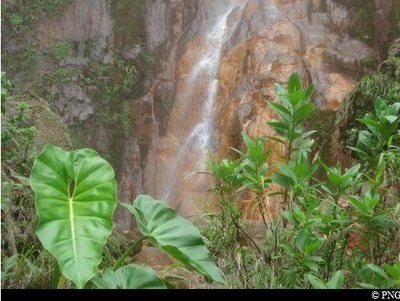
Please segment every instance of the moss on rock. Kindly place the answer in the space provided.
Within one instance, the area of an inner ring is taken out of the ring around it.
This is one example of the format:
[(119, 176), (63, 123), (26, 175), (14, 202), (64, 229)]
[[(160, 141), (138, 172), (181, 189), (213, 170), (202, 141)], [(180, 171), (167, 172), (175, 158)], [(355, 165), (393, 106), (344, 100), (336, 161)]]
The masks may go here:
[(361, 40), (371, 45), (374, 39), (374, 25), (371, 21), (374, 17), (374, 7), (372, 1), (365, 1), (365, 4), (361, 7), (359, 9), (355, 17), (354, 26), (351, 31), (351, 34)]
[[(29, 105), (29, 109), (27, 111), (28, 118), (27, 123), (28, 126), (34, 126), (37, 131), (35, 138), (35, 143), (38, 151), (41, 151), (46, 144), (53, 144), (68, 149), (72, 149), (71, 139), (68, 130), (66, 126), (55, 113), (51, 111), (46, 100), (32, 95), (23, 94), (19, 95), (16, 95), (9, 98), (8, 104), (11, 114), (16, 105), (17, 104), (24, 101)], [(4, 116), (4, 120), (7, 120), (7, 116)]]
[(335, 125), (340, 128), (342, 133), (340, 137), (345, 143), (347, 145), (353, 145), (355, 142), (355, 137), (351, 130), (354, 128), (360, 128), (361, 124), (357, 119), (362, 117), (368, 112), (372, 111), (374, 102), (377, 97), (382, 97), (390, 103), (393, 103), (400, 100), (400, 40), (397, 40), (390, 49), (388, 59), (380, 65), (377, 72), (364, 77), (359, 84), (345, 100), (337, 113)]
[(388, 103), (392, 103), (400, 101), (400, 38), (391, 45), (388, 57), (379, 67), (375, 73), (365, 76), (352, 92), (348, 95), (342, 103), (337, 112), (333, 126), (329, 132), (332, 133), (324, 142), (322, 147), (325, 159), (329, 161), (348, 161), (350, 153), (345, 150), (345, 146), (350, 146), (355, 144), (357, 137), (357, 130), (362, 128), (362, 124), (357, 120), (363, 117), (366, 113), (372, 111), (374, 103), (377, 97), (383, 97)]
[(392, 40), (400, 36), (400, 1), (396, 1), (391, 11), (391, 17), (392, 29), (390, 33), (389, 34), (389, 38)]

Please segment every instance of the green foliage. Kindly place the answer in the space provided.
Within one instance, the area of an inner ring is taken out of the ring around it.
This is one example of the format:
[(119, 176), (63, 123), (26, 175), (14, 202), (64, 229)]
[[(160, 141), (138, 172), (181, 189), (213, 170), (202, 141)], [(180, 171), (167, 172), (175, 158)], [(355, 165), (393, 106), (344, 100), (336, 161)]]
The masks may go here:
[(36, 129), (28, 125), (28, 113), (29, 107), (27, 103), (8, 100), (10, 96), (10, 83), (2, 73), (2, 102), (3, 116), (1, 134), (2, 151), (1, 172), (1, 217), (2, 239), (1, 246), (2, 268), (2, 287), (22, 288), (43, 287), (51, 278), (53, 259), (45, 253), (41, 252), (40, 242), (35, 236), (36, 217), (34, 205), (34, 199), (28, 184), (28, 179), (36, 152), (34, 141)]
[(143, 49), (141, 53), (141, 57), (142, 56), (146, 66), (150, 69), (148, 70), (154, 71), (156, 67), (156, 57), (150, 53), (145, 49)]
[(344, 275), (343, 271), (336, 271), (328, 281), (326, 282), (321, 279), (317, 276), (310, 274), (308, 274), (308, 278), (313, 288), (320, 289), (341, 289), (344, 283)]
[(322, 164), (326, 171), (327, 177), (328, 179), (326, 183), (321, 186), (326, 191), (331, 195), (345, 195), (351, 189), (356, 192), (359, 187), (357, 183), (360, 176), (359, 172), (360, 164), (355, 165), (349, 169), (346, 169), (343, 173), (340, 163), (338, 163), (333, 167), (329, 167), (323, 164)]
[(54, 70), (52, 77), (54, 79), (58, 82), (67, 83), (72, 81), (76, 81), (80, 76), (82, 73), (82, 72), (79, 68), (75, 68), (63, 67), (62, 68), (58, 68)]
[(26, 71), (33, 67), (37, 62), (38, 58), (38, 52), (36, 48), (32, 47), (25, 52), (25, 53), (20, 64), (21, 69), (24, 71)]
[(104, 111), (99, 114), (99, 118), (103, 121), (109, 124), (114, 124), (119, 125), (122, 129), (123, 133), (125, 137), (128, 137), (131, 129), (131, 112), (130, 103), (128, 102), (123, 101), (122, 103), (122, 107), (120, 112), (112, 112), (109, 110)]
[(1, 57), (2, 67), (2, 68), (8, 72), (14, 71), (18, 69), (18, 63), (14, 55), (7, 53), (4, 52)]
[(133, 205), (123, 204), (129, 211), (135, 215), (138, 226), (142, 233), (158, 247), (182, 263), (186, 266), (194, 269), (205, 276), (212, 281), (224, 282), (223, 276), (219, 270), (212, 261), (209, 253), (198, 229), (188, 221), (181, 217), (173, 210), (167, 207), (164, 203), (154, 200), (149, 196), (138, 196)]
[(5, 52), (2, 56), (2, 63), (5, 70), (11, 74), (14, 72), (19, 72), (25, 76), (35, 67), (38, 61), (39, 55), (38, 50), (35, 45), (28, 43), (24, 43), (22, 47), (18, 48), (17, 50), (10, 53)]
[(40, 14), (49, 13), (56, 14), (62, 11), (72, 0), (22, 0), (16, 5), (10, 5), (7, 3), (2, 3), (2, 7), (3, 17), (6, 22), (6, 26), (10, 26), (13, 31), (18, 34), (29, 28), (30, 25), (37, 19)]
[(138, 73), (137, 69), (134, 65), (126, 64), (126, 61), (120, 58), (121, 57), (116, 57), (115, 60), (115, 64), (117, 68), (120, 72), (122, 77), (122, 92), (126, 93), (130, 93), (134, 88), (137, 82), (138, 78)]
[[(400, 241), (399, 196), (395, 188), (399, 180), (400, 171), (398, 142), (399, 136), (399, 117), (400, 103), (388, 103), (378, 98), (375, 102), (374, 110), (359, 120), (367, 127), (359, 132), (357, 145), (351, 149), (360, 154), (360, 163), (345, 169), (338, 163), (334, 166), (328, 166), (317, 157), (310, 160), (309, 154), (313, 152), (314, 141), (310, 137), (315, 131), (304, 131), (302, 125), (312, 113), (313, 107), (310, 101), (313, 88), (303, 89), (298, 74), (293, 74), (290, 78), (287, 87), (275, 86), (281, 101), (269, 103), (280, 119), (267, 122), (279, 136), (268, 138), (285, 146), (285, 156), (273, 165), (274, 169), (267, 168), (268, 152), (265, 148), (265, 141), (263, 137), (252, 138), (242, 135), (248, 151), (244, 152), (237, 151), (240, 155), (238, 160), (221, 159), (220, 163), (212, 163), (210, 167), (216, 181), (215, 190), (221, 203), (221, 213), (212, 214), (213, 221), (208, 232), (210, 241), (219, 247), (210, 247), (215, 256), (220, 256), (221, 248), (234, 245), (236, 250), (247, 249), (241, 255), (241, 265), (236, 264), (240, 276), (233, 286), (260, 287), (260, 279), (252, 276), (251, 269), (257, 269), (257, 273), (263, 276), (263, 287), (276, 288), (286, 287), (310, 288), (375, 287), (383, 288), (398, 285), (398, 259)], [(238, 204), (240, 193), (247, 190), (254, 192), (261, 212), (269, 212), (267, 221), (261, 213), (266, 230), (261, 253), (258, 246), (244, 230), (244, 224)], [(270, 204), (267, 199), (281, 195), (282, 205), (281, 211), (274, 216), (269, 211)], [(236, 227), (236, 231), (227, 245), (221, 244), (228, 227)], [(269, 191), (271, 181), (282, 188), (274, 192)], [(262, 171), (262, 177), (257, 177), (256, 169), (243, 166), (259, 166)], [(324, 173), (323, 179), (314, 178), (322, 166)], [(235, 264), (224, 264), (226, 273), (235, 268)], [(368, 279), (371, 269), (377, 275)], [(251, 171), (252, 177), (245, 176), (246, 171)], [(242, 234), (248, 239), (244, 240), (237, 233)], [(254, 182), (244, 184), (249, 179)], [(233, 251), (231, 258), (237, 257)]]
[(94, 76), (97, 77), (106, 76), (111, 74), (113, 72), (110, 70), (110, 66), (105, 64), (98, 64), (95, 69), (94, 72)]
[(106, 269), (101, 275), (95, 277), (92, 281), (96, 286), (97, 288), (106, 289), (160, 289), (167, 288), (166, 284), (157, 275), (151, 268), (133, 264), (129, 264), (121, 268), (116, 271), (110, 269)]
[(61, 270), (63, 274), (81, 289), (96, 273), (97, 267), (100, 263), (102, 250), (112, 229), (112, 215), (116, 206), (116, 186), (112, 167), (95, 152), (87, 149), (71, 152), (67, 152), (55, 146), (47, 145), (36, 160), (31, 172), (30, 183), (36, 195), (36, 208), (39, 215), (39, 222), (37, 230), (37, 234), (46, 249), (56, 257)]
[(4, 114), (5, 112), (8, 99), (9, 98), (12, 87), (11, 83), (4, 72), (1, 72), (1, 114)]
[(355, 90), (346, 98), (341, 106), (338, 110), (336, 116), (335, 127), (339, 134), (341, 142), (346, 145), (355, 146), (358, 136), (354, 129), (359, 130), (365, 126), (359, 121), (367, 113), (374, 111), (374, 104), (376, 99), (381, 98), (385, 100), (389, 105), (400, 101), (400, 44), (398, 42), (393, 44), (389, 51), (389, 56), (380, 66), (377, 71), (362, 78)]
[(380, 267), (374, 264), (367, 264), (362, 267), (360, 280), (361, 280), (360, 286), (364, 288), (372, 289), (384, 287), (385, 288), (398, 288), (400, 285), (400, 257), (393, 265), (385, 264), (383, 268)]
[[(85, 149), (69, 152), (55, 146), (47, 145), (35, 162), (30, 177), (30, 184), (36, 194), (36, 207), (39, 217), (37, 234), (44, 247), (56, 257), (62, 275), (58, 281), (58, 287), (64, 287), (66, 277), (74, 282), (78, 288), (83, 288), (96, 273), (102, 258), (102, 250), (112, 229), (112, 215), (116, 206), (116, 187), (113, 168), (93, 150)], [(131, 253), (137, 250), (143, 240), (147, 239), (187, 267), (193, 269), (206, 276), (209, 280), (223, 282), (223, 275), (213, 262), (198, 229), (162, 203), (147, 196), (139, 196), (133, 205), (124, 204), (125, 207), (135, 215), (139, 228), (144, 236), (130, 246), (114, 265), (113, 270), (107, 269), (93, 280), (93, 284), (100, 288), (165, 288), (166, 286), (153, 270), (135, 265), (129, 265), (119, 268)], [(60, 274), (56, 269), (55, 274)]]
[(21, 29), (22, 26), (24, 21), (22, 17), (21, 16), (17, 14), (14, 14), (10, 16), (10, 22), (14, 30), (17, 32)]
[(374, 35), (374, 28), (372, 22), (369, 21), (373, 18), (374, 9), (372, 1), (365, 1), (364, 7), (361, 7), (356, 15), (354, 20), (355, 24), (354, 28), (351, 33), (358, 38), (369, 44), (373, 43)]
[[(358, 138), (355, 147), (348, 147), (356, 152), (361, 162), (363, 163), (372, 171), (378, 170), (378, 175), (379, 177), (383, 176), (384, 168), (388, 166), (388, 163), (399, 170), (398, 161), (396, 158), (392, 158), (393, 153), (399, 154), (400, 134), (398, 130), (400, 122), (399, 112), (400, 110), (400, 102), (389, 105), (381, 98), (377, 98), (374, 104), (375, 113), (368, 113), (359, 121), (367, 126), (368, 130), (363, 130), (358, 133)], [(397, 175), (393, 174), (393, 182), (396, 182)]]
[(16, 254), (10, 257), (3, 256), (2, 271), (2, 279), (1, 279), (3, 287), (22, 288), (39, 288), (46, 287), (47, 283), (51, 281), (52, 272), (52, 268), (55, 263), (51, 257), (47, 254), (40, 254), (40, 249), (35, 245), (34, 247), (32, 240), (29, 241), (30, 248), (23, 250), (21, 254)]
[(70, 0), (39, 0), (37, 5), (39, 10), (47, 12), (56, 13), (62, 10), (65, 6), (69, 4)]
[(2, 146), (2, 152), (3, 160), (13, 160), (12, 164), (16, 169), (16, 171), (25, 175), (30, 168), (30, 163), (32, 163), (33, 143), (36, 132), (36, 128), (29, 126), (25, 126), (28, 118), (27, 111), (29, 108), (28, 102), (21, 102), (16, 105), (15, 112), (9, 116), (6, 125), (2, 129), (2, 134), (1, 138)]
[(246, 145), (247, 149), (247, 153), (240, 153), (243, 159), (240, 166), (241, 170), (239, 174), (239, 178), (243, 185), (255, 192), (260, 192), (267, 188), (271, 180), (265, 177), (269, 167), (266, 161), (269, 155), (265, 148), (265, 138), (260, 137), (253, 141), (246, 133), (242, 133), (243, 140)]
[(287, 89), (276, 83), (276, 92), (280, 99), (280, 103), (271, 102), (269, 103), (273, 110), (280, 116), (281, 120), (277, 121), (266, 122), (281, 136), (286, 140), (282, 140), (276, 137), (273, 137), (274, 140), (287, 145), (286, 156), (287, 154), (287, 161), (291, 160), (294, 152), (298, 152), (301, 157), (307, 156), (306, 150), (310, 148), (314, 142), (312, 139), (307, 138), (315, 132), (313, 131), (303, 133), (302, 123), (307, 119), (314, 109), (314, 105), (310, 101), (314, 88), (312, 85), (306, 89), (303, 89), (299, 75), (295, 72), (290, 78), (288, 84)]
[(221, 192), (231, 192), (241, 183), (240, 170), (241, 172), (240, 160), (235, 160), (235, 161), (228, 159), (224, 159), (219, 163), (211, 162), (210, 167), (211, 170), (216, 177), (222, 181), (218, 186), (215, 186), (215, 189), (217, 189)]
[(122, 110), (120, 113), (119, 120), (124, 133), (125, 137), (128, 137), (130, 132), (131, 116), (131, 108), (129, 103), (125, 102), (122, 105)]
[(96, 93), (92, 96), (100, 100), (98, 103), (99, 119), (109, 126), (117, 129), (125, 138), (129, 136), (131, 129), (131, 115), (132, 99), (137, 95), (141, 79), (141, 74), (136, 66), (131, 62), (116, 56), (113, 65), (99, 64), (84, 78), (84, 84), (88, 86), (96, 86)]
[[(209, 168), (213, 172), (216, 182), (213, 188), (217, 194), (220, 207), (220, 213), (209, 215), (212, 220), (213, 229), (209, 232), (212, 235), (211, 240), (217, 242), (221, 249), (225, 249), (227, 254), (222, 256), (228, 256), (235, 259), (233, 264), (240, 272), (239, 274), (243, 287), (248, 287), (250, 277), (247, 271), (249, 271), (246, 256), (253, 257), (250, 251), (248, 255), (246, 249), (241, 244), (241, 235), (245, 236), (260, 254), (262, 252), (255, 242), (243, 227), (241, 220), (241, 213), (239, 204), (236, 200), (236, 194), (246, 191), (255, 193), (258, 210), (263, 220), (266, 231), (268, 227), (265, 217), (266, 214), (270, 216), (262, 198), (263, 191), (268, 188), (272, 180), (266, 176), (269, 171), (269, 166), (266, 161), (271, 153), (265, 147), (265, 137), (259, 137), (253, 140), (248, 134), (242, 133), (243, 141), (246, 147), (246, 152), (235, 150), (240, 156), (237, 160), (224, 159), (219, 162), (214, 161), (209, 164)], [(223, 232), (220, 234), (218, 229)]]
[(53, 52), (54, 58), (58, 63), (68, 55), (69, 48), (70, 46), (68, 41), (61, 41), (56, 44), (56, 45)]

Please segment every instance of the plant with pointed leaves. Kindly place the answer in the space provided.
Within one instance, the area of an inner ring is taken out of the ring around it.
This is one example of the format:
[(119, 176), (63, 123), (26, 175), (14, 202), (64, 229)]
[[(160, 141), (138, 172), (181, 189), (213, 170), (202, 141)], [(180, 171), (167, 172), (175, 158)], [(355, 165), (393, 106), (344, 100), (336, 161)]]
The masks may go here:
[[(277, 191), (274, 195), (283, 194), (283, 206), (281, 214), (273, 217), (267, 230), (263, 247), (266, 258), (264, 267), (260, 269), (267, 277), (264, 281), (268, 287), (294, 287), (339, 288), (348, 286), (375, 287), (393, 287), (396, 283), (400, 237), (398, 233), (400, 228), (399, 217), (400, 210), (399, 195), (395, 187), (400, 180), (399, 122), (400, 103), (388, 105), (379, 97), (375, 103), (375, 110), (359, 120), (368, 127), (359, 133), (359, 138), (356, 146), (351, 148), (359, 155), (360, 163), (345, 169), (340, 163), (330, 167), (315, 155), (311, 161), (309, 155), (313, 152), (314, 140), (310, 137), (315, 131), (304, 132), (302, 124), (310, 115), (314, 106), (311, 102), (313, 86), (303, 90), (299, 75), (294, 73), (290, 78), (286, 88), (276, 85), (279, 102), (270, 102), (270, 106), (278, 114), (278, 119), (267, 122), (279, 135), (268, 138), (285, 146), (286, 151), (281, 161), (271, 165), (279, 170), (267, 176), (268, 166), (264, 160), (261, 174), (267, 181), (259, 181), (254, 167), (258, 153), (263, 153), (265, 142), (263, 137), (250, 138), (245, 134), (243, 138), (248, 149), (253, 149), (253, 152), (239, 152), (240, 168), (236, 169), (237, 191), (242, 191), (244, 187), (257, 193), (263, 191), (272, 182), (279, 185), (284, 189), (284, 193)], [(321, 165), (325, 172), (322, 179), (314, 178)], [(367, 276), (372, 270), (375, 274), (370, 280)], [(258, 186), (264, 182), (266, 186)], [(219, 176), (214, 170), (214, 175)]]
[(370, 181), (370, 185), (375, 186), (382, 185), (387, 188), (400, 180), (400, 133), (399, 129), (400, 119), (399, 113), (400, 109), (400, 101), (389, 105), (381, 98), (377, 98), (374, 104), (374, 113), (368, 113), (359, 121), (368, 127), (366, 130), (361, 130), (358, 134), (358, 138), (355, 147), (348, 147), (357, 154), (360, 160), (364, 165), (364, 169)]
[(280, 101), (276, 102), (270, 101), (269, 104), (273, 110), (277, 113), (281, 120), (274, 120), (267, 122), (281, 137), (269, 137), (276, 141), (285, 145), (286, 149), (286, 161), (291, 161), (294, 154), (296, 151), (299, 157), (304, 156), (309, 150), (313, 143), (308, 137), (316, 131), (303, 132), (302, 123), (308, 118), (315, 108), (314, 104), (310, 100), (315, 88), (311, 84), (307, 89), (303, 89), (300, 77), (298, 73), (293, 73), (290, 77), (286, 88), (279, 84), (275, 84), (275, 89)]

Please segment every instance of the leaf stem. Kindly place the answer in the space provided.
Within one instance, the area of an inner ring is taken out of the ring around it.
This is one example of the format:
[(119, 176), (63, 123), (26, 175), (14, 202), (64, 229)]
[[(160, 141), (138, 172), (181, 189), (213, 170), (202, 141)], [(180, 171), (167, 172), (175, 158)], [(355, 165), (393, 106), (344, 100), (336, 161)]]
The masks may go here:
[(142, 241), (147, 238), (147, 236), (143, 236), (138, 240), (133, 243), (124, 253), (118, 260), (115, 264), (113, 268), (114, 272), (115, 271), (123, 264), (125, 259), (133, 252), (138, 249), (139, 245), (141, 246)]
[(260, 195), (258, 193), (256, 199), (257, 202), (259, 211), (261, 215), (264, 226), (267, 232), (268, 230), (268, 225), (265, 218), (264, 214), (265, 208), (263, 202), (263, 200), (262, 200)]
[(51, 283), (51, 288), (57, 288), (62, 274), (60, 270), (59, 266), (57, 262), (55, 262), (55, 266), (52, 274)]
[(61, 275), (59, 279), (58, 286), (57, 284), (57, 289), (63, 289), (65, 288), (65, 284), (66, 278), (64, 275), (64, 274), (61, 273)]

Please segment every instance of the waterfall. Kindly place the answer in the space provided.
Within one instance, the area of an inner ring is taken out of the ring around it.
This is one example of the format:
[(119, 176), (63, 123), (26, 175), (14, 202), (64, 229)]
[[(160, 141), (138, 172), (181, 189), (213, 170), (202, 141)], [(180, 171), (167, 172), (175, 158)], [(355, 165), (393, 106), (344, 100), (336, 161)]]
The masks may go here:
[[(196, 161), (201, 165), (196, 167), (197, 171), (204, 171), (206, 167), (204, 162), (206, 161), (208, 152), (211, 149), (212, 139), (215, 129), (215, 105), (218, 93), (219, 84), (218, 75), (222, 50), (227, 39), (231, 36), (234, 26), (228, 25), (229, 17), (235, 8), (239, 7), (243, 7), (245, 1), (232, 1), (226, 8), (224, 12), (216, 19), (215, 24), (205, 35), (204, 49), (188, 75), (185, 79), (185, 85), (189, 87), (194, 87), (202, 82), (206, 83), (204, 95), (201, 100), (201, 106), (197, 122), (193, 126), (186, 136), (181, 139), (182, 142), (179, 149), (176, 153), (175, 157), (171, 166), (172, 170), (169, 175), (168, 180), (164, 185), (161, 195), (162, 200), (169, 202), (172, 194), (176, 188), (177, 184), (183, 175), (187, 153), (194, 153)], [(196, 96), (190, 92), (185, 94), (185, 101), (197, 101)], [(196, 181), (201, 183), (201, 176), (197, 176)], [(186, 172), (193, 172), (193, 170), (186, 170)]]

